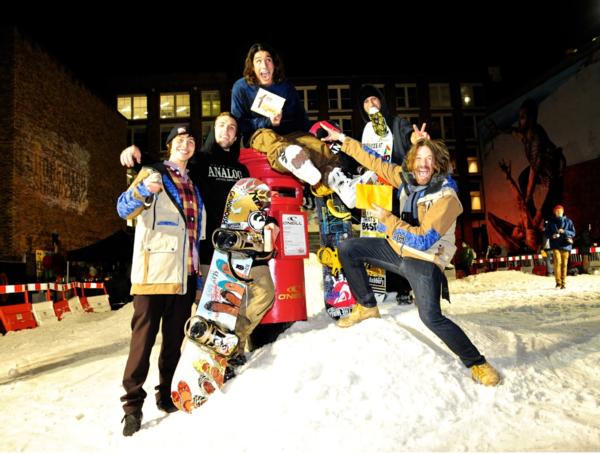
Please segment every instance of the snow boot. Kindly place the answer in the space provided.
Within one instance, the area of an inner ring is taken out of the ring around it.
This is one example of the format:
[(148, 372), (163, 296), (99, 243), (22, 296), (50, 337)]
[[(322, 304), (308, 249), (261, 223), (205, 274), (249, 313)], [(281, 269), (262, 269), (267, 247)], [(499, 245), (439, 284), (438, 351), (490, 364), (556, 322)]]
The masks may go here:
[(472, 376), (473, 380), (486, 386), (495, 386), (499, 384), (501, 380), (500, 374), (487, 362), (480, 365), (475, 365), (471, 367)]
[(381, 317), (377, 306), (371, 307), (365, 307), (358, 303), (353, 306), (352, 310), (349, 315), (344, 318), (339, 319), (336, 324), (339, 327), (344, 328), (352, 326), (364, 320), (371, 318), (379, 318)]

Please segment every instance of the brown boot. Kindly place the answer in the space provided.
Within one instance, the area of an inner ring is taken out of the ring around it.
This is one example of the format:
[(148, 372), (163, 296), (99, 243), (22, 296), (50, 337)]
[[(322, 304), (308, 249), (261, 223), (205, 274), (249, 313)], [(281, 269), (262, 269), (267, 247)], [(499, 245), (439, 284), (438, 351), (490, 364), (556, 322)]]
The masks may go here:
[(352, 310), (348, 316), (344, 318), (340, 318), (336, 323), (338, 327), (346, 328), (354, 325), (360, 322), (369, 318), (380, 318), (380, 314), (377, 306), (371, 307), (365, 307), (358, 303), (353, 306)]

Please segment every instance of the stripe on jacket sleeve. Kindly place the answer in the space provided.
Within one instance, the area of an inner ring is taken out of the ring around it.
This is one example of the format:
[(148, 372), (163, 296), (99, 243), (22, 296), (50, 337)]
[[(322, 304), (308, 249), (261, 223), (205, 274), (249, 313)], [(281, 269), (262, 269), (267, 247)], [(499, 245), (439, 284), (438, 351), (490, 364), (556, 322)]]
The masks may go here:
[(428, 230), (425, 234), (421, 235), (414, 234), (404, 229), (397, 229), (393, 232), (392, 239), (397, 243), (402, 244), (421, 251), (426, 251), (432, 247), (435, 243), (441, 239), (441, 235), (434, 229)]

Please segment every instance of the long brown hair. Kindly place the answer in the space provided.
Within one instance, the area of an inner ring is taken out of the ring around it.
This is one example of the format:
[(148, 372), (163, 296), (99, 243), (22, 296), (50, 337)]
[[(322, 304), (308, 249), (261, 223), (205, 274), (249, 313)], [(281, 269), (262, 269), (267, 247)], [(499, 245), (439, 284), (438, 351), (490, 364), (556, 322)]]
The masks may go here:
[(450, 156), (447, 148), (444, 142), (437, 139), (433, 140), (422, 138), (416, 141), (409, 150), (406, 157), (406, 167), (411, 172), (415, 170), (414, 168), (417, 151), (421, 146), (427, 146), (432, 152), (434, 160), (434, 173), (446, 176), (450, 170)]
[(285, 79), (284, 66), (282, 60), (272, 47), (268, 45), (260, 43), (255, 43), (250, 48), (247, 54), (244, 65), (243, 76), (249, 85), (259, 85), (259, 81), (255, 74), (253, 58), (258, 51), (265, 51), (269, 53), (273, 61), (274, 66), (273, 83), (280, 83)]

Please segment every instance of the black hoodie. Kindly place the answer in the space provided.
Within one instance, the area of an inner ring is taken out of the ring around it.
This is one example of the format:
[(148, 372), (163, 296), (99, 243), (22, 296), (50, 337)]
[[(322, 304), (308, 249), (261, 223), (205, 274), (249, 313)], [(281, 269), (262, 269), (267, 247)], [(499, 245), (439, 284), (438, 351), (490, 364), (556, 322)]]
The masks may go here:
[(364, 101), (367, 97), (374, 96), (378, 97), (381, 103), (381, 112), (385, 119), (386, 123), (390, 129), (393, 136), (392, 163), (401, 164), (411, 146), (410, 137), (413, 131), (412, 126), (409, 121), (399, 116), (393, 116), (389, 113), (387, 105), (382, 93), (376, 86), (366, 84), (362, 86), (359, 92), (358, 103), (360, 112), (365, 124), (371, 121), (363, 106)]
[(190, 176), (199, 189), (206, 209), (206, 239), (201, 241), (200, 256), (200, 263), (209, 265), (214, 251), (211, 239), (213, 231), (220, 226), (227, 197), (230, 190), (236, 182), (242, 178), (249, 177), (249, 173), (246, 167), (238, 161), (240, 152), (239, 139), (232, 145), (230, 151), (225, 151), (215, 140), (213, 127), (210, 132), (204, 144), (189, 166)]

